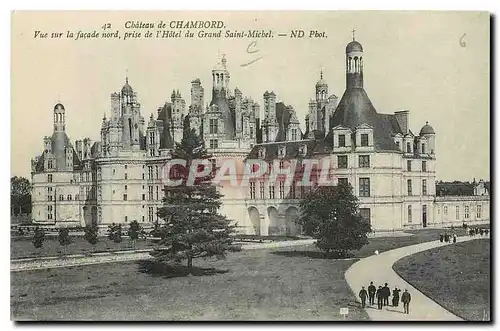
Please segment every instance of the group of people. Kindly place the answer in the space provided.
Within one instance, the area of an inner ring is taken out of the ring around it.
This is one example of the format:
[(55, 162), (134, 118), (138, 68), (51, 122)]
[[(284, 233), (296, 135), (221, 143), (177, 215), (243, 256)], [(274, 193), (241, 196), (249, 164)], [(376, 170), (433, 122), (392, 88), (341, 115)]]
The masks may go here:
[[(359, 294), (363, 309), (366, 305), (366, 300), (368, 297), (370, 306), (375, 304), (375, 297), (377, 300), (377, 306), (380, 311), (384, 306), (389, 306), (389, 298), (391, 295), (391, 291), (386, 282), (383, 286), (378, 286), (378, 290), (375, 286), (371, 281), (367, 291), (364, 286), (362, 288)], [(407, 289), (401, 294), (401, 301), (404, 307), (404, 313), (409, 314), (409, 304), (411, 300), (411, 296)], [(400, 295), (401, 289), (395, 287), (392, 292), (392, 307), (399, 307)]]
[(483, 229), (483, 228), (474, 227), (476, 228), (470, 228), (469, 231), (469, 236), (474, 236), (479, 234), (481, 236), (485, 235), (486, 237), (489, 233), (489, 229), (487, 228)]
[(452, 239), (453, 243), (456, 243), (457, 239), (457, 237), (455, 233), (451, 234), (447, 232), (445, 233), (440, 233), (439, 237), (440, 242), (444, 242), (449, 243)]

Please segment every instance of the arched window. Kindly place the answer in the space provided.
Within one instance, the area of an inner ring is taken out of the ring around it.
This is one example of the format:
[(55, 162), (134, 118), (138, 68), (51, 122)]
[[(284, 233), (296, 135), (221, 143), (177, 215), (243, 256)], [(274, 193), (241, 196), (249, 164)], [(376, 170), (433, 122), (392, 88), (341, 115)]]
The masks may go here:
[(64, 200), (64, 197), (61, 193), (59, 196), (59, 200), (62, 201)]
[(72, 200), (72, 196), (70, 193), (67, 197), (67, 200), (70, 201)]
[(358, 56), (354, 57), (354, 72), (358, 72), (359, 65), (358, 61), (358, 57), (356, 57)]

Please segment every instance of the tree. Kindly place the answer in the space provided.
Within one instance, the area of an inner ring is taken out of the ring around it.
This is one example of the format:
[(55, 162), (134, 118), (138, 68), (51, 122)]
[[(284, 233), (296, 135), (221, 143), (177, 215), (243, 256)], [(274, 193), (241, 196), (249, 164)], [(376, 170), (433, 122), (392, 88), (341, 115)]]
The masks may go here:
[(132, 244), (132, 247), (135, 248), (135, 243), (136, 241), (139, 237), (139, 235), (142, 231), (142, 226), (135, 220), (131, 222), (129, 226), (128, 234)]
[(371, 231), (371, 227), (368, 221), (364, 220), (359, 213), (358, 200), (353, 194), (352, 187), (348, 184), (341, 183), (337, 186), (317, 186), (300, 204), (302, 214), (298, 221), (305, 233), (317, 239), (316, 246), (329, 254), (332, 252), (341, 257), (345, 257), (350, 250), (358, 250), (363, 246), (368, 243), (367, 234)]
[(45, 234), (44, 230), (38, 227), (36, 227), (34, 231), (34, 235), (32, 240), (34, 247), (38, 249), (42, 248), (44, 240), (45, 240)]
[(66, 246), (67, 246), (71, 243), (71, 239), (69, 235), (69, 229), (65, 228), (61, 228), (60, 230), (59, 228), (58, 240), (60, 244), (63, 249), (63, 253), (65, 256), (66, 252)]
[(21, 177), (13, 176), (15, 177), (11, 177), (11, 215), (16, 216), (23, 213), (27, 214), (31, 212), (31, 185), (28, 179)]
[(84, 229), (85, 234), (84, 235), (85, 240), (90, 243), (93, 247), (94, 251), (95, 249), (95, 245), (97, 244), (98, 240), (98, 227), (95, 225), (87, 225)]
[[(211, 156), (207, 154), (203, 140), (192, 130), (185, 130), (184, 136), (180, 144), (178, 144), (172, 154), (175, 159), (181, 159), (186, 161), (186, 166), (172, 169), (169, 178), (183, 181), (181, 185), (168, 187), (163, 207), (159, 209), (158, 215), (164, 221), (159, 232), (161, 238), (159, 245), (164, 247), (156, 249), (151, 253), (157, 262), (167, 264), (172, 262), (179, 263), (185, 259), (188, 268), (192, 268), (194, 258), (217, 256), (217, 258), (224, 258), (227, 251), (235, 251), (239, 248), (233, 244), (231, 234), (235, 232), (235, 226), (231, 225), (231, 221), (217, 212), (221, 204), (221, 195), (212, 181), (215, 175), (213, 171), (206, 175), (199, 177), (190, 185), (187, 181), (191, 167), (195, 167), (197, 161), (206, 160), (206, 165), (210, 164)], [(198, 172), (204, 172), (204, 165), (198, 165)]]
[(122, 240), (122, 233), (121, 224), (112, 223), (108, 228), (108, 238), (116, 243), (120, 243)]

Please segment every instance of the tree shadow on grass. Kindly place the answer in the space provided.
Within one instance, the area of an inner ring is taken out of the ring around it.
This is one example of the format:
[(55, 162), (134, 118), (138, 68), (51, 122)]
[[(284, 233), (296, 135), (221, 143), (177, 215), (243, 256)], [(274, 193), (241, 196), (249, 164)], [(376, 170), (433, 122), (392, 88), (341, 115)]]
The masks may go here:
[(144, 261), (140, 261), (137, 263), (139, 267), (139, 271), (150, 275), (164, 278), (185, 277), (190, 275), (195, 276), (203, 276), (208, 275), (223, 274), (228, 272), (228, 270), (225, 270), (213, 268), (189, 267), (181, 265), (170, 265), (164, 264), (151, 260)]
[(288, 257), (306, 257), (316, 259), (331, 259), (340, 260), (344, 259), (353, 258), (354, 256), (353, 254), (349, 253), (342, 255), (335, 252), (329, 252), (329, 253), (321, 251), (305, 250), (289, 250), (285, 251), (279, 251), (271, 252), (271, 254)]

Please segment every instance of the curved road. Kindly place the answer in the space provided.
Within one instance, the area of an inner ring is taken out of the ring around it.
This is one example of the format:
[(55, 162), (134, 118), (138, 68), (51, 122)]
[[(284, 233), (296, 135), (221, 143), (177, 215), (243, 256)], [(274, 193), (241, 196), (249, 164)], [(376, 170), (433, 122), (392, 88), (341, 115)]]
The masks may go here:
[[(360, 260), (351, 266), (345, 273), (345, 278), (359, 302), (359, 292), (364, 285), (366, 290), (371, 280), (375, 286), (383, 285), (387, 282), (392, 291), (395, 286), (402, 290), (401, 294), (407, 288), (411, 295), (410, 310), (410, 314), (404, 314), (402, 303), (397, 307), (386, 306), (381, 310), (377, 310), (377, 304), (371, 307), (367, 305), (365, 309), (371, 320), (376, 321), (461, 321), (461, 318), (453, 314), (419, 291), (396, 274), (392, 267), (395, 262), (404, 257), (423, 251), (437, 247), (451, 244), (447, 244), (436, 241), (432, 241), (391, 250), (380, 254), (371, 256)], [(470, 240), (484, 238), (486, 239), (490, 237), (461, 237), (457, 238), (457, 242), (461, 242)], [(392, 296), (388, 299), (391, 303)]]

